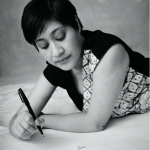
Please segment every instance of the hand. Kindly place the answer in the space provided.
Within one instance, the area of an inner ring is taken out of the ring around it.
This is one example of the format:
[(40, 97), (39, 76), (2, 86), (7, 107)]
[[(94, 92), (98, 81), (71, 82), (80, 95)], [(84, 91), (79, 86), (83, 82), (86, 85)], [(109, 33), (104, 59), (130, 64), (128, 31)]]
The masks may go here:
[(35, 124), (38, 126), (41, 126), (41, 129), (44, 125), (45, 120), (41, 117), (40, 117), (35, 120)]
[(14, 135), (16, 137), (20, 139), (25, 140), (30, 139), (31, 136), (37, 132), (38, 132), (38, 130), (34, 120), (32, 117), (32, 115), (27, 111), (25, 111), (20, 114), (18, 114), (14, 121), (12, 125), (12, 132)]

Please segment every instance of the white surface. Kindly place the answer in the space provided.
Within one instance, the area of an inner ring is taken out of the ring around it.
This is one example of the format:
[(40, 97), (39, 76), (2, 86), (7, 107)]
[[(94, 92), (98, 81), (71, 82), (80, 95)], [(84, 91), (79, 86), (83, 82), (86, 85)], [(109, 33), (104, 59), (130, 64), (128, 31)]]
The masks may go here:
[[(19, 98), (17, 93), (17, 89), (21, 87), (25, 92), (27, 96), (32, 88), (34, 84), (32, 82), (27, 84), (12, 85), (0, 87), (0, 150), (59, 150), (80, 150), (78, 149), (85, 150), (149, 150), (149, 113), (136, 115), (132, 115), (120, 118), (112, 119), (109, 122), (105, 130), (101, 132), (93, 133), (77, 133), (65, 132), (47, 129), (43, 130), (45, 137), (43, 138), (40, 133), (35, 134), (30, 140), (26, 141), (20, 141), (12, 137), (9, 133), (8, 128), (8, 124), (10, 119), (20, 106), (21, 102)], [(74, 105), (70, 100), (67, 95), (65, 91), (59, 88), (58, 88), (56, 92), (52, 98), (44, 109), (44, 112), (57, 113), (67, 113), (77, 111), (76, 107)]]

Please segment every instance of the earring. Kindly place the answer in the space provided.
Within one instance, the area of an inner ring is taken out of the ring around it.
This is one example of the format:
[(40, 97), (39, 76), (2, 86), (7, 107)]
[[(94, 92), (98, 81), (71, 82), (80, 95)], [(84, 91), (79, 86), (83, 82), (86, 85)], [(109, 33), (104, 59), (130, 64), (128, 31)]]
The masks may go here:
[(78, 29), (80, 30), (78, 30), (81, 35), (81, 28)]

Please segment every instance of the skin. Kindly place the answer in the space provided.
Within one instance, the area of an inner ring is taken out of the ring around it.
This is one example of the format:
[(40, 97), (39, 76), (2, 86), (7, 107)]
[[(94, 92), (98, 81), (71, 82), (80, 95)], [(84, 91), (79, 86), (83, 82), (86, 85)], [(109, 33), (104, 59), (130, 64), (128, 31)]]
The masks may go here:
[[(50, 21), (52, 22), (47, 23), (42, 33), (42, 34), (39, 35), (35, 42), (39, 51), (40, 55), (47, 61), (54, 66), (66, 71), (68, 70), (72, 70), (72, 73), (75, 79), (75, 83), (77, 87), (79, 92), (81, 93), (83, 92), (82, 76), (82, 67), (83, 47), (83, 40), (79, 32), (74, 30), (72, 27), (68, 26), (64, 26), (58, 22), (54, 21)], [(64, 58), (68, 57), (69, 55), (69, 57), (66, 62), (61, 62), (58, 60), (62, 60)]]
[[(66, 27), (55, 21), (52, 21), (48, 23), (41, 34), (37, 39), (35, 43), (36, 43), (37, 46), (41, 56), (51, 64), (63, 70), (70, 70), (74, 68), (80, 70), (81, 70), (82, 66), (82, 57), (81, 53), (82, 49), (82, 39), (80, 34), (72, 28), (68, 26)], [(68, 57), (67, 62), (58, 61)]]
[[(53, 65), (63, 70), (71, 70), (78, 73), (78, 77), (80, 73), (81, 75), (82, 59), (82, 39), (80, 33), (69, 26), (64, 26), (58, 22), (56, 21), (52, 21), (48, 23), (47, 24), (43, 30), (43, 31), (37, 38), (35, 42), (41, 56), (47, 61)], [(26, 108), (26, 106), (22, 105), (21, 107), (16, 113), (10, 122), (9, 128), (11, 133), (14, 137), (18, 139), (23, 140), (29, 139), (32, 135), (38, 132), (36, 125), (38, 125), (43, 126), (44, 120), (43, 118), (38, 118), (35, 122), (32, 117)], [(45, 78), (43, 79), (44, 76), (41, 76), (37, 82), (37, 83), (35, 87), (31, 93), (28, 98), (30, 102), (31, 106), (37, 116), (36, 109), (35, 111), (34, 106), (37, 107), (32, 102), (32, 93), (41, 93), (36, 91), (38, 90), (42, 91), (39, 88), (35, 89), (37, 88), (39, 84), (41, 88), (43, 83), (44, 88), (45, 86), (45, 82), (49, 85), (49, 84)], [(56, 88), (51, 85), (51, 87), (50, 85), (51, 91), (47, 91), (46, 93), (50, 93), (49, 95), (45, 97), (46, 94), (43, 93), (38, 96), (33, 96), (33, 99), (44, 99), (48, 100), (48, 99), (52, 94), (52, 90), (53, 92)], [(39, 101), (38, 105), (42, 107), (40, 109), (38, 106), (37, 111), (38, 111), (44, 107), (46, 102), (41, 104)], [(69, 55), (69, 57), (66, 62), (61, 62), (58, 60), (62, 60), (64, 58), (68, 57)]]
[[(62, 115), (58, 114), (51, 114), (41, 115), (35, 122), (23, 104), (14, 116), (10, 122), (9, 129), (11, 134), (16, 138), (24, 140), (28, 139), (37, 132), (36, 125), (39, 125), (43, 127), (58, 130), (74, 132), (95, 132), (102, 131), (107, 123), (109, 119), (118, 97), (124, 82), (129, 64), (129, 57), (126, 51), (123, 46), (119, 44), (114, 44), (103, 57), (100, 61), (93, 74), (93, 89), (90, 106), (88, 112), (78, 112), (70, 114), (66, 114)], [(79, 32), (70, 27), (65, 27), (57, 22), (53, 21), (49, 22), (41, 34), (37, 37), (36, 44), (39, 50), (41, 56), (50, 63), (55, 66), (63, 70), (72, 70), (77, 87), (81, 94), (82, 92), (83, 82), (81, 78), (82, 60), (82, 38)], [(28, 98), (35, 114), (38, 115), (42, 110), (52, 95), (56, 88), (56, 87), (47, 81), (43, 74), (42, 74), (33, 89)], [(67, 56), (71, 56), (63, 62), (58, 63), (57, 61)], [(66, 35), (64, 39), (60, 41), (64, 35), (65, 31)]]

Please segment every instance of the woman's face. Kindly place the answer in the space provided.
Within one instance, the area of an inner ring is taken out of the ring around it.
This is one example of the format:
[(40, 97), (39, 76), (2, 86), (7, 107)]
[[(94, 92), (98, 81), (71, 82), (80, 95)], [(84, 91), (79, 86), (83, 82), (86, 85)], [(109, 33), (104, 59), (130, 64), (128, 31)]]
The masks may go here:
[(40, 53), (44, 59), (48, 61), (51, 64), (63, 70), (70, 70), (74, 68), (80, 68), (82, 64), (82, 58), (81, 54), (82, 48), (82, 39), (80, 34), (71, 27), (69, 26), (64, 26), (61, 24), (55, 21), (52, 21), (47, 24), (42, 32), (35, 41)]

